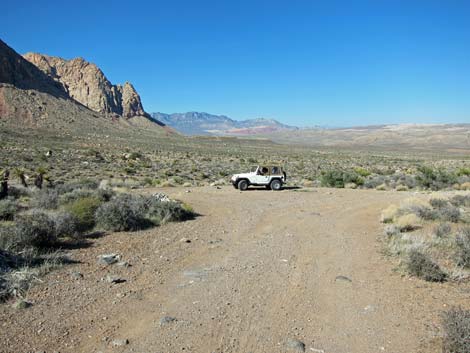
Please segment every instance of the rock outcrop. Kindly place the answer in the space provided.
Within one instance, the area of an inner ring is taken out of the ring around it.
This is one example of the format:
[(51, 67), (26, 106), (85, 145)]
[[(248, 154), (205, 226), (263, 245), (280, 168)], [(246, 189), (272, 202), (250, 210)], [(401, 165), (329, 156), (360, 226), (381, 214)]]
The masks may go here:
[(57, 97), (67, 97), (67, 94), (61, 84), (57, 83), (37, 67), (26, 60), (17, 53), (0, 39), (0, 83), (6, 84), (10, 84), (20, 89), (30, 90), (34, 90), (50, 94)]
[(139, 95), (131, 84), (127, 82), (123, 85), (114, 85), (108, 80), (104, 74), (95, 64), (87, 62), (82, 58), (78, 58), (67, 60), (57, 57), (34, 53), (27, 53), (23, 57), (36, 66), (52, 79), (61, 84), (70, 97), (92, 110), (96, 112), (130, 118), (137, 116), (143, 116), (148, 117), (143, 108)]

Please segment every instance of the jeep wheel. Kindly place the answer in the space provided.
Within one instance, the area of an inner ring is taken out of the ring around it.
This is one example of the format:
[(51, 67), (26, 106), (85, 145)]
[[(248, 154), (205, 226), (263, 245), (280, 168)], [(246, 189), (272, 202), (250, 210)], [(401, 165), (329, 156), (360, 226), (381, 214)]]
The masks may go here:
[(280, 180), (276, 179), (274, 180), (272, 180), (270, 184), (270, 188), (273, 190), (277, 191), (281, 190), (282, 186), (282, 184)]
[(238, 183), (238, 189), (242, 191), (243, 191), (247, 190), (248, 186), (248, 182), (245, 180), (240, 180)]

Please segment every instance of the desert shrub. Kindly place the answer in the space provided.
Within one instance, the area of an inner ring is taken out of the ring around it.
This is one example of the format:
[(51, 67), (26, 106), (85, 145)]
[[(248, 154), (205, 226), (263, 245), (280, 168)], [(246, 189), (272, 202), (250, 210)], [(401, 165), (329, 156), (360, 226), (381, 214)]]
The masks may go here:
[(470, 168), (461, 168), (456, 172), (457, 176), (470, 176)]
[(420, 218), (424, 220), (434, 220), (438, 218), (439, 216), (438, 212), (435, 211), (435, 210), (425, 206), (421, 205), (412, 205), (411, 207), (410, 205), (410, 210)]
[(362, 177), (366, 177), (372, 174), (371, 173), (371, 172), (366, 169), (362, 167), (356, 167), (355, 169), (354, 167), (354, 172), (357, 174)]
[(374, 189), (381, 185), (386, 184), (387, 178), (381, 175), (379, 175), (372, 178), (367, 179), (364, 183), (364, 187), (370, 189)]
[(18, 199), (22, 197), (27, 197), (31, 196), (31, 190), (25, 187), (21, 186), (9, 186), (8, 192), (9, 196), (13, 197), (14, 199)]
[(429, 202), (432, 207), (438, 209), (446, 207), (448, 205), (448, 201), (443, 199), (437, 198), (432, 198)]
[(0, 200), (0, 221), (9, 221), (13, 220), (15, 215), (18, 210), (18, 206), (15, 200), (5, 199), (4, 200)]
[(152, 224), (146, 217), (145, 219), (145, 202), (144, 197), (126, 194), (122, 194), (115, 197), (108, 202), (99, 207), (96, 212), (96, 221), (99, 228), (110, 231), (133, 231), (145, 228)]
[(58, 206), (59, 195), (56, 189), (43, 189), (38, 191), (34, 194), (34, 198), (32, 201), (32, 205), (37, 208), (42, 209), (56, 209)]
[(444, 332), (443, 341), (443, 353), (466, 353), (470, 352), (470, 310), (464, 310), (460, 308), (452, 308), (452, 309), (442, 314), (442, 324)]
[(439, 169), (435, 170), (432, 168), (424, 166), (418, 167), (418, 174), (416, 178), (418, 185), (426, 189), (439, 190), (446, 188), (451, 186), (457, 182), (457, 178), (455, 174), (450, 173), (443, 169)]
[(350, 183), (354, 183), (357, 185), (363, 185), (364, 181), (358, 174), (351, 172), (336, 170), (331, 170), (322, 173), (321, 180), (321, 186), (340, 188), (344, 188), (346, 184)]
[(421, 227), (421, 221), (416, 214), (412, 213), (408, 214), (406, 214), (401, 216), (397, 218), (396, 223), (397, 226), (400, 230), (402, 232), (412, 231), (417, 229)]
[(457, 250), (456, 257), (456, 261), (458, 265), (468, 268), (470, 268), (470, 227), (466, 227), (461, 229), (456, 239)]
[(437, 237), (441, 238), (451, 233), (451, 226), (447, 223), (439, 223), (434, 229), (434, 233)]
[(67, 236), (74, 237), (78, 235), (78, 224), (77, 220), (71, 213), (67, 212), (59, 212), (52, 217), (54, 223), (54, 227), (55, 233), (58, 238), (67, 237)]
[(57, 185), (57, 187), (56, 188), (59, 194), (63, 194), (71, 192), (75, 190), (83, 189), (86, 190), (94, 190), (98, 189), (99, 185), (99, 182), (95, 180), (91, 179), (82, 179), (74, 181), (73, 181), (69, 183)]
[[(0, 223), (0, 251), (6, 251), (10, 249), (12, 247), (13, 243), (12, 239), (14, 238), (14, 233), (15, 235), (16, 231), (15, 225), (11, 224), (4, 224)], [(0, 256), (0, 271), (4, 266), (4, 262)]]
[(428, 281), (433, 282), (442, 282), (446, 280), (446, 274), (442, 271), (438, 265), (427, 256), (421, 252), (414, 249), (409, 252), (408, 258), (406, 262), (406, 268), (409, 274)]
[(456, 207), (460, 207), (464, 206), (466, 207), (470, 207), (470, 195), (455, 195), (450, 199), (450, 203)]
[(96, 197), (92, 196), (84, 197), (70, 203), (65, 206), (65, 210), (69, 212), (76, 219), (77, 223), (77, 231), (81, 232), (85, 232), (91, 229), (95, 226), (95, 213), (98, 208), (102, 203), (102, 201)]
[(183, 205), (177, 202), (173, 201), (166, 202), (158, 200), (152, 197), (147, 200), (147, 217), (151, 220), (157, 223), (176, 222), (191, 219), (194, 215), (192, 208), (187, 205)]
[(83, 198), (94, 197), (104, 202), (108, 202), (112, 197), (116, 193), (110, 189), (99, 189), (95, 190), (87, 189), (76, 189), (71, 191), (67, 192), (60, 196), (59, 201), (60, 204), (65, 205), (76, 201)]
[(62, 205), (66, 205), (74, 202), (80, 199), (94, 196), (94, 192), (92, 190), (80, 189), (74, 189), (76, 190), (69, 191), (59, 196), (59, 203)]
[(45, 248), (52, 247), (57, 241), (54, 222), (48, 214), (40, 211), (33, 211), (33, 212), (19, 216), (16, 220), (16, 226), (12, 230), (13, 232), (9, 235), (10, 247), (16, 249), (22, 249), (31, 247), (38, 248)]
[(409, 189), (412, 189), (416, 187), (416, 180), (414, 176), (403, 174), (395, 174), (390, 177), (395, 181), (395, 182), (397, 186), (405, 186)]
[(192, 218), (194, 214), (193, 210), (189, 207), (174, 201), (162, 201), (155, 197), (149, 197), (126, 194), (121, 194), (112, 198), (111, 201), (100, 206), (96, 213), (96, 217), (97, 225), (101, 228), (110, 231), (134, 231), (167, 222), (180, 221), (186, 220)]
[(456, 223), (461, 219), (461, 213), (459, 209), (457, 207), (449, 205), (444, 207), (439, 210), (439, 218), (446, 221)]

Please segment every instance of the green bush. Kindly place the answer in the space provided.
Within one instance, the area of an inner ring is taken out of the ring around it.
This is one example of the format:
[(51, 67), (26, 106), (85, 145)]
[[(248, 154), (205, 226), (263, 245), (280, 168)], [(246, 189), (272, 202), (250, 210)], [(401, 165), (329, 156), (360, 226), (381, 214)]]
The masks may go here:
[(354, 183), (357, 185), (363, 185), (364, 181), (359, 175), (353, 172), (350, 172), (338, 170), (329, 170), (331, 171), (326, 171), (322, 173), (321, 180), (321, 184), (322, 186), (338, 188), (344, 188), (346, 183)]
[(432, 282), (442, 282), (446, 280), (446, 274), (441, 270), (439, 266), (424, 254), (416, 250), (411, 250), (407, 259), (406, 266), (408, 273), (419, 278)]
[(65, 210), (69, 212), (76, 219), (77, 223), (77, 231), (81, 232), (85, 232), (91, 230), (95, 225), (95, 213), (96, 211), (102, 203), (100, 199), (94, 196), (89, 196), (77, 200), (72, 202), (65, 206)]
[(452, 308), (452, 309), (442, 314), (442, 320), (444, 333), (443, 342), (443, 353), (466, 353), (470, 352), (470, 310), (464, 310), (460, 308)]
[(418, 185), (426, 189), (437, 190), (445, 189), (451, 186), (457, 182), (457, 177), (454, 173), (450, 173), (443, 169), (439, 169), (435, 170), (429, 167), (423, 166), (418, 167), (418, 174), (416, 178)]
[(10, 221), (14, 219), (15, 215), (18, 210), (18, 206), (16, 202), (12, 200), (6, 199), (4, 200), (0, 200), (0, 221)]
[(371, 172), (364, 168), (360, 167), (356, 167), (355, 169), (354, 167), (354, 172), (360, 176), (362, 177), (366, 177), (372, 174), (371, 173)]
[(456, 172), (457, 176), (470, 176), (470, 168), (461, 168)]

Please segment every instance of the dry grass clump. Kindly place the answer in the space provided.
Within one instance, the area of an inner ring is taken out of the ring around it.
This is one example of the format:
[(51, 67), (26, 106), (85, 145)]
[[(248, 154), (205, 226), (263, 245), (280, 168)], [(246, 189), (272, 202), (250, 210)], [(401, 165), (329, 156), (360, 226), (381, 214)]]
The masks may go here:
[(384, 223), (391, 223), (396, 219), (394, 218), (398, 215), (399, 209), (399, 207), (395, 205), (392, 204), (384, 210), (382, 211), (381, 218), (381, 222)]
[(422, 224), (422, 221), (416, 214), (410, 213), (398, 217), (395, 222), (396, 226), (397, 225), (401, 232), (406, 232), (415, 230), (420, 228)]

